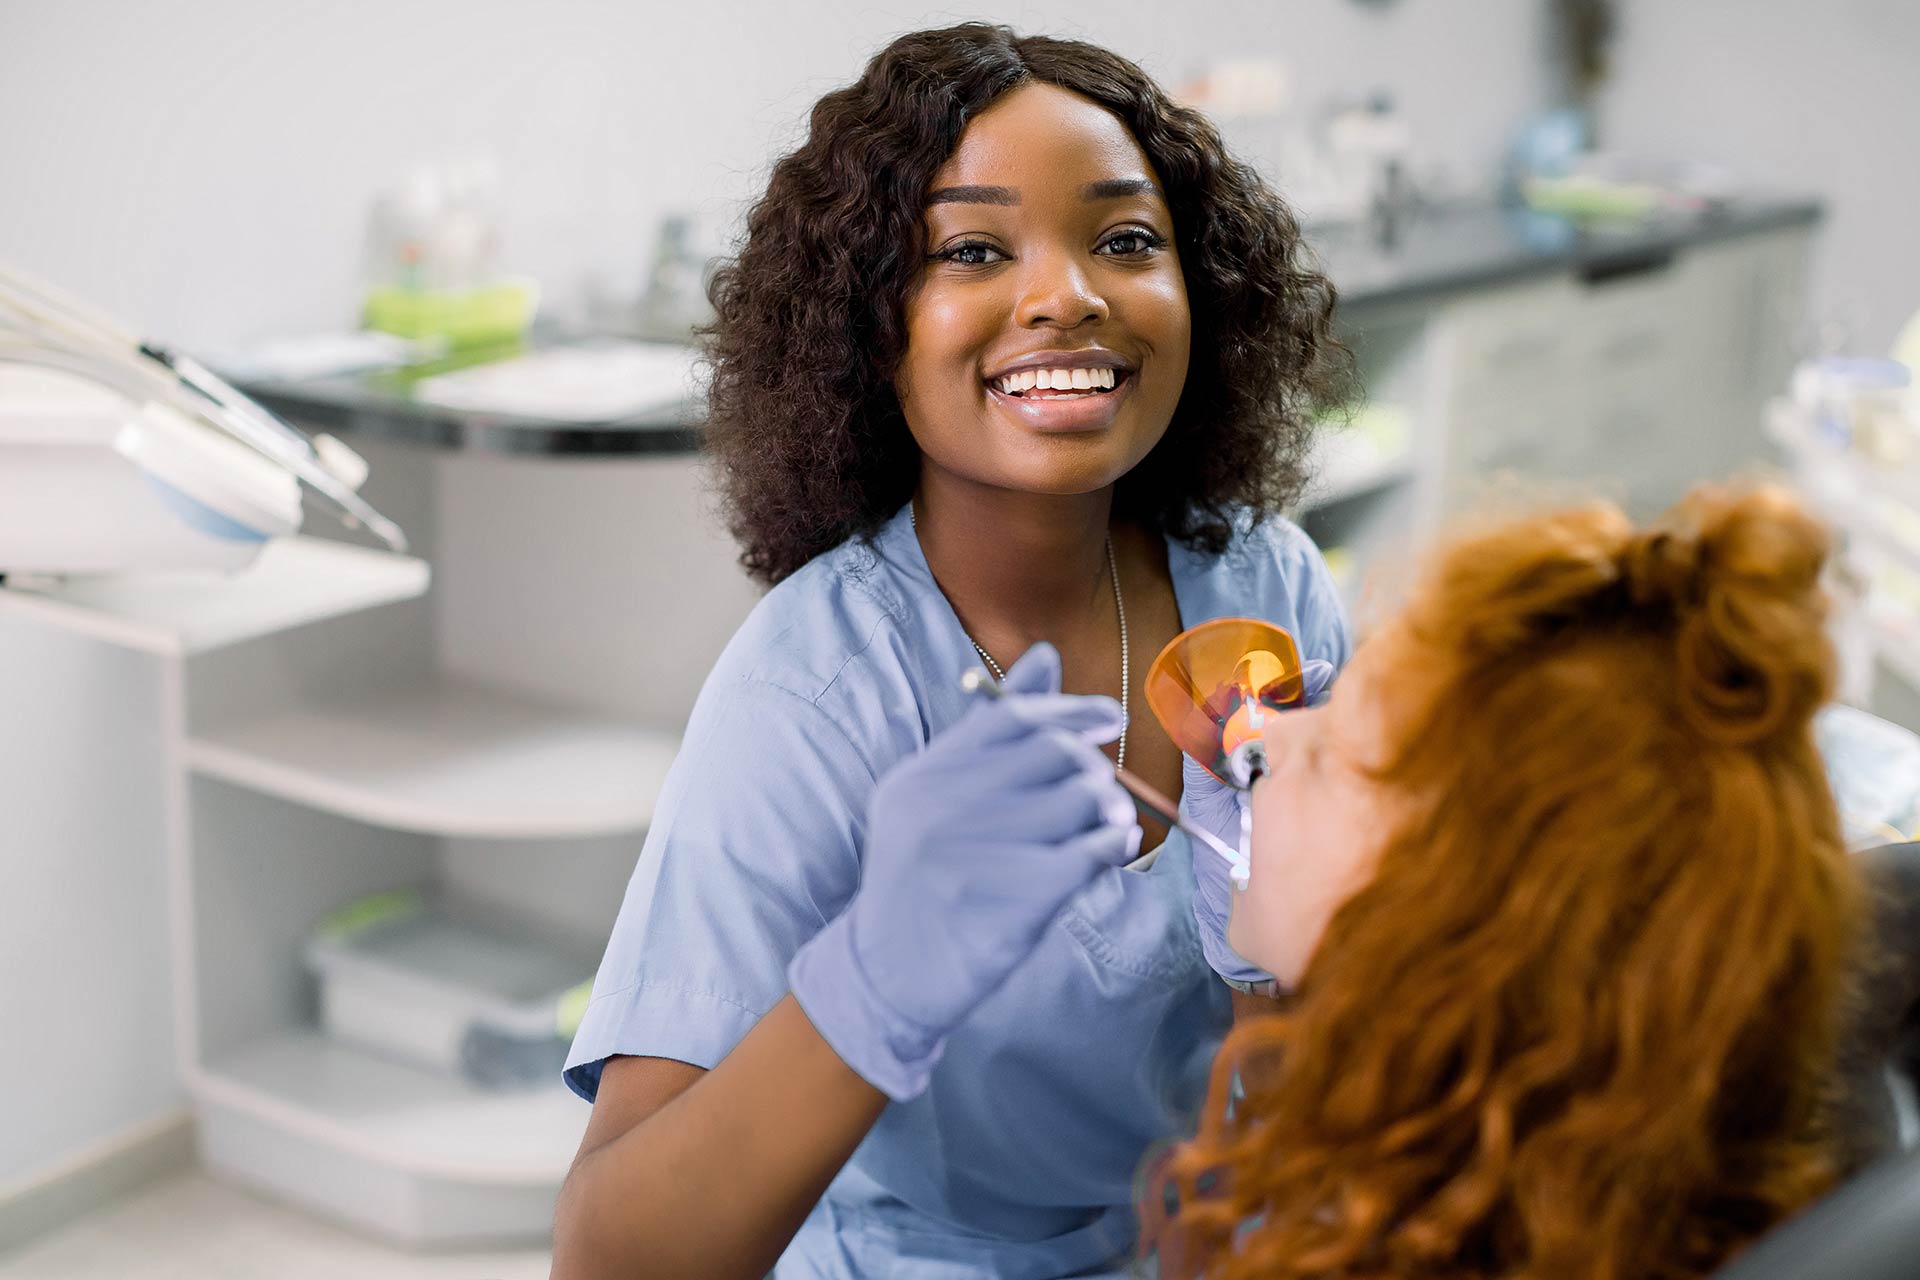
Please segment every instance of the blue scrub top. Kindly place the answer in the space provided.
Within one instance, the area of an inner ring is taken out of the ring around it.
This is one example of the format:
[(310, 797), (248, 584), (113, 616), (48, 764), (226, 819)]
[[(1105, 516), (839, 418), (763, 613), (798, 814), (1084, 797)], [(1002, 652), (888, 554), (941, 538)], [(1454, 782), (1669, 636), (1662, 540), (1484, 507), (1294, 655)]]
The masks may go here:
[[(797, 948), (844, 908), (859, 884), (867, 799), (876, 779), (964, 713), (960, 674), (978, 661), (958, 619), (932, 577), (904, 507), (870, 542), (856, 539), (818, 557), (768, 593), (727, 646), (701, 692), (661, 796), (565, 1069), (568, 1085), (591, 1101), (609, 1055), (650, 1055), (712, 1068), (787, 991), (786, 969)], [(1216, 1048), (1230, 1021), (1229, 993), (1204, 963), (1191, 916), (1191, 848), (1176, 830), (1149, 872), (1109, 871), (1069, 904), (1030, 959), (953, 1034), (923, 1096), (887, 1108), (782, 1256), (777, 1277), (1051, 1277), (1122, 1275), (1135, 1240), (1134, 1176), (1150, 1144), (1192, 1132)], [(1214, 557), (1168, 542), (1170, 573), (1183, 627), (1221, 616), (1259, 616), (1291, 631), (1303, 655), (1343, 665), (1351, 649), (1341, 603), (1319, 552), (1296, 526), (1279, 519), (1241, 522), (1228, 550)]]

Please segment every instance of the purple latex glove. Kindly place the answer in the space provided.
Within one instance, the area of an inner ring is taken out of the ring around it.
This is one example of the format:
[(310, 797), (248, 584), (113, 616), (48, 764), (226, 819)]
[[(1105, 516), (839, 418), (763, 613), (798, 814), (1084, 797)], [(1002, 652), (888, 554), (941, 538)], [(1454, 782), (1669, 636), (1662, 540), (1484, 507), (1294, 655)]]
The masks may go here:
[[(1223, 978), (1247, 982), (1271, 981), (1271, 975), (1240, 957), (1227, 943), (1226, 934), (1233, 891), (1228, 868), (1220, 858), (1196, 855), (1193, 860), (1195, 879), (1192, 909), (1204, 954), (1210, 966)], [(1181, 803), (1187, 817), (1234, 848), (1248, 851), (1243, 835), (1248, 794), (1222, 782), (1190, 757), (1183, 756), (1183, 793)], [(1305, 706), (1318, 706), (1327, 699), (1336, 671), (1330, 662), (1314, 659), (1301, 664)]]
[(1132, 803), (1098, 746), (1121, 732), (1120, 708), (1113, 698), (1061, 694), (1059, 657), (1051, 645), (1037, 644), (1007, 671), (1001, 698), (976, 702), (953, 726), (879, 780), (869, 803), (861, 884), (846, 909), (797, 952), (788, 969), (791, 991), (820, 1034), (854, 1071), (897, 1101), (922, 1093), (948, 1036), (1031, 953), (1062, 906), (1098, 875), (1129, 860), (1140, 842)]

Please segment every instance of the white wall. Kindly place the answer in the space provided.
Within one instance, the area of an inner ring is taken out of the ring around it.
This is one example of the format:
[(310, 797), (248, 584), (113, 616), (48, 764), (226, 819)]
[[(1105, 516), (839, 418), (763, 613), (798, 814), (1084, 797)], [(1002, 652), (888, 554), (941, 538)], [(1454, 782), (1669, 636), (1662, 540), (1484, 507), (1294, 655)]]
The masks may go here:
[(1831, 214), (1817, 249), (1812, 290), (1815, 317), (1859, 353), (1884, 353), (1920, 303), (1920, 172), (1914, 161), (1914, 131), (1920, 124), (1920, 4), (1896, 0), (1624, 0), (1613, 78), (1602, 97), (1600, 123), (1604, 144), (1624, 151), (1722, 161), (1753, 180), (1823, 196)]
[(1279, 55), (1292, 69), (1295, 101), (1311, 107), (1330, 93), (1389, 88), (1415, 118), (1422, 148), (1463, 179), (1489, 173), (1515, 119), (1544, 101), (1548, 80), (1539, 0), (1370, 5), (1348, 0), (1122, 0), (954, 5), (718, 0), (401, 0), (380, 4), (232, 0), (146, 5), (110, 0), (0, 1), (0, 259), (53, 280), (175, 343), (210, 345), (352, 323), (363, 220), (374, 194), (421, 160), (455, 149), (488, 149), (509, 180), (502, 213), (512, 265), (534, 272), (563, 309), (593, 272), (637, 284), (660, 211), (692, 205), (727, 220), (822, 91), (847, 81), (891, 34), (978, 15), (1108, 43), (1174, 83), (1221, 56)]
[(71, 1153), (139, 1127), (181, 1105), (175, 1070), (162, 831), (164, 775), (155, 659), (34, 622), (0, 618), (0, 1046), (0, 1187), (27, 1183)]

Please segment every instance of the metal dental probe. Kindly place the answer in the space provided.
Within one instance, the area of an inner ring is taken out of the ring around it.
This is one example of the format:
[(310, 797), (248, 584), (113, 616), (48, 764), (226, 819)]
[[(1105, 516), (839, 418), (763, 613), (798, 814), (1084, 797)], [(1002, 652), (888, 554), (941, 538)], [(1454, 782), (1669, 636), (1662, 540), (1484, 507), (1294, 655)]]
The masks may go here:
[[(1116, 768), (1116, 778), (1131, 797), (1141, 813), (1182, 831), (1197, 845), (1205, 847), (1227, 861), (1230, 867), (1239, 868), (1243, 863), (1237, 852), (1214, 835), (1181, 817), (1176, 804), (1143, 779), (1127, 770)], [(973, 667), (964, 672), (961, 679), (962, 690), (970, 695), (976, 694), (998, 699), (1005, 691), (984, 669)], [(1128, 864), (1124, 869), (1145, 871), (1157, 855), (1157, 849)]]

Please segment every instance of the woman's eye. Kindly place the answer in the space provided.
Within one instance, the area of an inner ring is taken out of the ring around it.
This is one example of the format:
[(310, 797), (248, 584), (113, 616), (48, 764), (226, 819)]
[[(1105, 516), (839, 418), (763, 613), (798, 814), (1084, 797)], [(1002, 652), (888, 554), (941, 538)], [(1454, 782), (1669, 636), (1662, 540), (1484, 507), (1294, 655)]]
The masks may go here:
[(1163, 246), (1165, 240), (1149, 231), (1139, 228), (1130, 228), (1114, 233), (1102, 242), (1099, 250), (1113, 256), (1141, 256)]
[(977, 241), (969, 241), (950, 246), (933, 255), (937, 260), (968, 266), (984, 266), (1003, 259), (1007, 256), (991, 244)]

